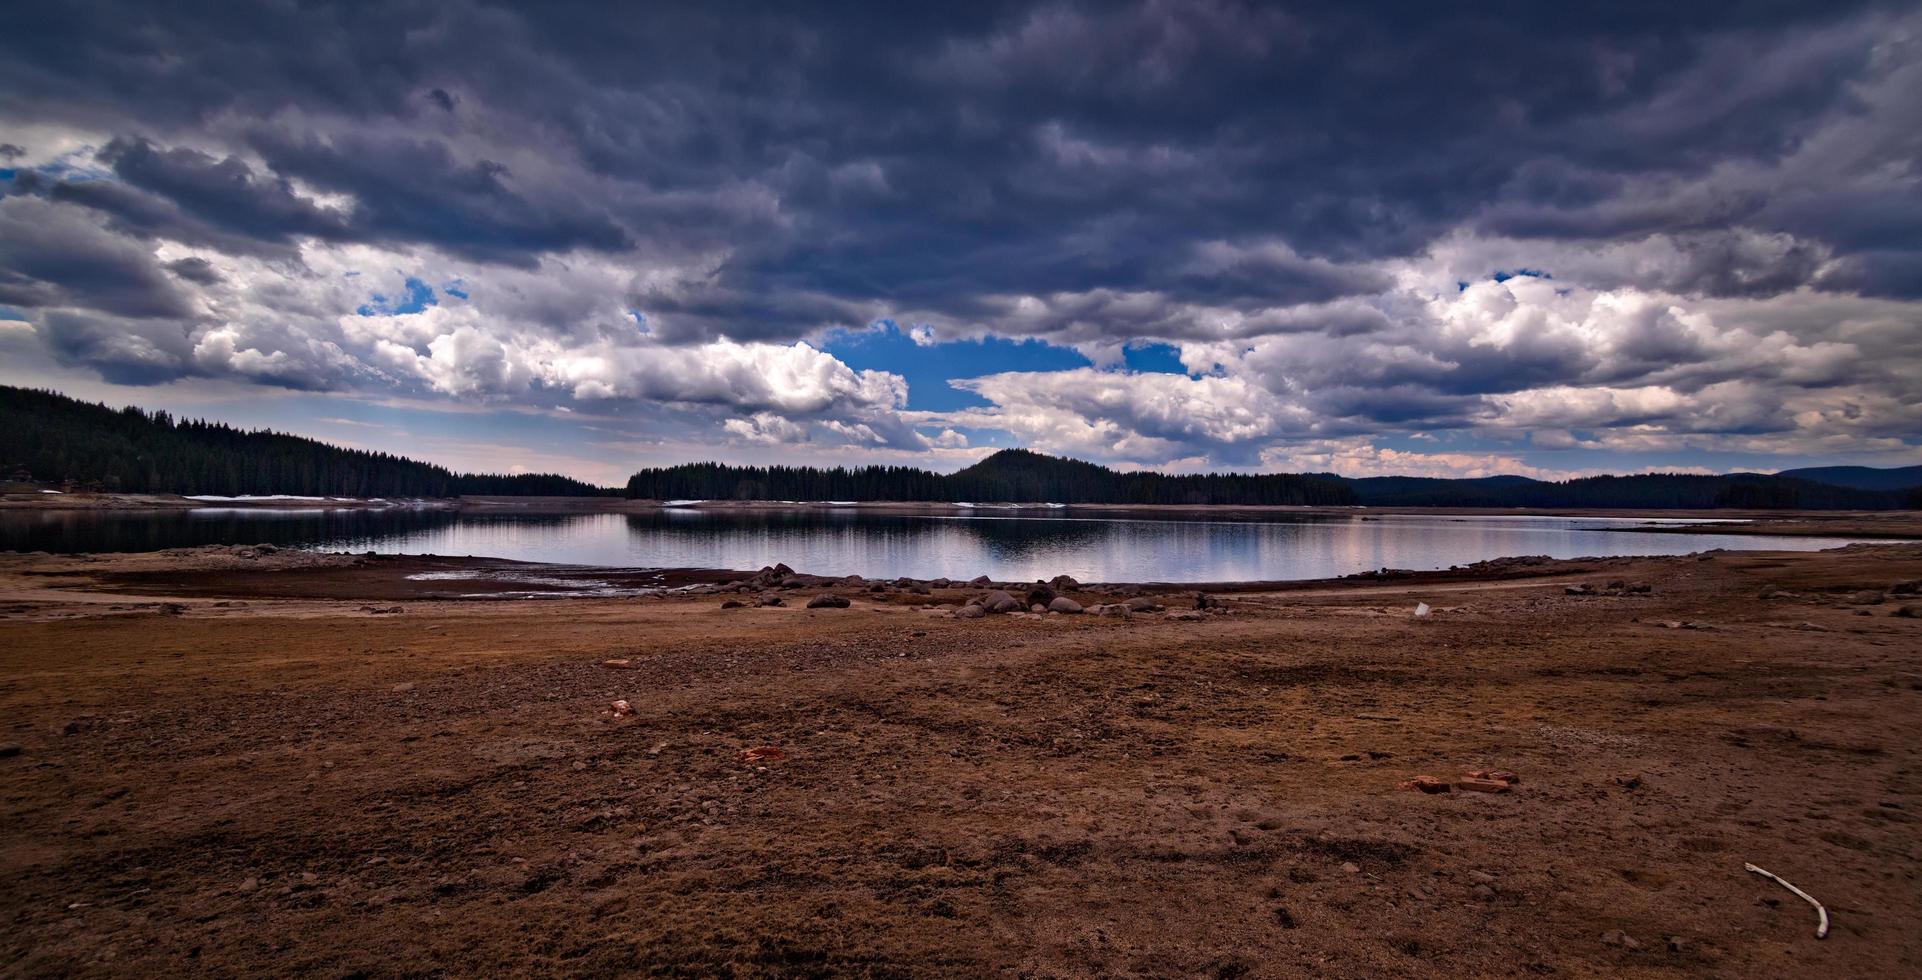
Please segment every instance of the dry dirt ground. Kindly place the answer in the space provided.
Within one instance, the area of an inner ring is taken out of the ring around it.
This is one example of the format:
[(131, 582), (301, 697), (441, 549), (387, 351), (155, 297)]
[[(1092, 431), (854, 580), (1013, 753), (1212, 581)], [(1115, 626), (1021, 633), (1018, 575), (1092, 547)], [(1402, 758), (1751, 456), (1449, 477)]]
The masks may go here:
[[(1897, 615), (1909, 599), (1854, 596), (1922, 577), (1922, 545), (1895, 544), (1827, 552), (1553, 564), (1531, 578), (1353, 583), (1229, 594), (1227, 612), (1190, 620), (1049, 615), (952, 619), (918, 609), (930, 596), (857, 593), (847, 609), (757, 608), (721, 610), (717, 594), (617, 599), (448, 600), (383, 590), (381, 567), (321, 590), (288, 587), (340, 573), (333, 564), (284, 556), (243, 574), (160, 555), (85, 561), (0, 555), (0, 822), (0, 975), (502, 975), (1527, 976), (1896, 977), (1922, 974), (1922, 619)], [(1397, 784), (1488, 767), (1520, 774), (1511, 793), (1423, 795)], [(1742, 864), (1772, 869), (1828, 904), (1834, 932), (1818, 942), (1813, 909)], [(1567, 596), (1569, 583), (1647, 582), (1648, 594)], [(743, 762), (741, 750), (763, 745), (785, 757)]]

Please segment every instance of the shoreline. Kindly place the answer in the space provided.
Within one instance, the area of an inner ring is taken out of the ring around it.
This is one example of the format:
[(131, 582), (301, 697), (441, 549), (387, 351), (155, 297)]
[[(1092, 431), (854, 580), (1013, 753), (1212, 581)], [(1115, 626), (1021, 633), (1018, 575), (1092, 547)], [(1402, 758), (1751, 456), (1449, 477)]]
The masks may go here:
[(605, 497), (508, 497), (488, 496), (411, 500), (243, 498), (211, 502), (164, 494), (40, 494), (0, 493), (0, 513), (88, 511), (107, 512), (170, 511), (187, 509), (360, 510), (405, 509), (497, 514), (502, 513), (554, 514), (641, 513), (680, 510), (717, 512), (840, 511), (903, 515), (958, 516), (1148, 516), (1218, 520), (1263, 520), (1281, 516), (1360, 520), (1403, 517), (1527, 517), (1656, 521), (1647, 525), (1606, 527), (1601, 530), (1685, 534), (1729, 534), (1922, 540), (1922, 511), (1862, 511), (1704, 510), (1613, 508), (1573, 509), (1370, 507), (1106, 504), (957, 504), (900, 502), (658, 501)]

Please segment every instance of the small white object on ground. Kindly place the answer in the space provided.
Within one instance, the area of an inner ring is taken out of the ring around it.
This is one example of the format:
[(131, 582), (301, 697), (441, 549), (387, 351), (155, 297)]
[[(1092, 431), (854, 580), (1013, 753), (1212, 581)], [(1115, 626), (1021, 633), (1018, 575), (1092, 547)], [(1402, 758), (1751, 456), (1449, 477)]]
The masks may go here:
[(1431, 614), (1431, 608), (1425, 602), (1418, 602), (1413, 614), (1415, 618), (1428, 618)]
[(1745, 863), (1745, 870), (1773, 880), (1810, 904), (1818, 911), (1818, 925), (1815, 935), (1817, 939), (1825, 939), (1829, 929), (1829, 919), (1825, 907), (1811, 896), (1794, 885), (1774, 874), (1751, 863)]

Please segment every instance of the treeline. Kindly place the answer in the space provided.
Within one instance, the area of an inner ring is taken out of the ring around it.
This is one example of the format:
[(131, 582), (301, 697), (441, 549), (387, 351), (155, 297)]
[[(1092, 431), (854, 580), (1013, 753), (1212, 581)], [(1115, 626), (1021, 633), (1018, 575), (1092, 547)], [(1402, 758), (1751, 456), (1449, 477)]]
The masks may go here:
[(1890, 491), (1867, 490), (1763, 474), (1604, 476), (1556, 482), (1510, 476), (1470, 479), (1391, 477), (1348, 479), (1332, 474), (1291, 475), (1217, 474), (1172, 476), (1145, 472), (1121, 473), (1092, 463), (1006, 449), (949, 476), (909, 467), (824, 468), (779, 466), (759, 467), (702, 463), (641, 470), (628, 481), (626, 496), (639, 499), (1060, 503), (1091, 504), (1387, 506), (1489, 508), (1775, 509), (1846, 510), (1922, 509), (1922, 487)]
[(877, 466), (855, 468), (757, 467), (702, 463), (641, 470), (628, 480), (627, 496), (638, 499), (820, 500), (1001, 503), (1024, 502), (1203, 505), (1208, 504), (1342, 505), (1356, 502), (1353, 492), (1336, 480), (1294, 475), (1223, 474), (1171, 476), (1155, 473), (1120, 473), (1095, 464), (1019, 450), (1003, 450), (958, 473), (944, 475), (911, 467)]
[(1354, 488), (1361, 502), (1370, 506), (1506, 508), (1760, 509), (1857, 510), (1922, 508), (1922, 487), (1896, 491), (1863, 490), (1780, 476), (1757, 474), (1700, 475), (1684, 474), (1642, 474), (1626, 476), (1602, 476), (1555, 482), (1512, 476), (1461, 480), (1400, 477), (1364, 478), (1344, 481)]
[(117, 492), (231, 495), (277, 494), (350, 497), (441, 497), (467, 495), (611, 496), (617, 492), (552, 474), (492, 475), (459, 474), (439, 466), (384, 453), (347, 449), (305, 438), (264, 430), (242, 430), (221, 423), (177, 419), (165, 412), (147, 412), (134, 407), (115, 409), (46, 391), (0, 386), (0, 478)]

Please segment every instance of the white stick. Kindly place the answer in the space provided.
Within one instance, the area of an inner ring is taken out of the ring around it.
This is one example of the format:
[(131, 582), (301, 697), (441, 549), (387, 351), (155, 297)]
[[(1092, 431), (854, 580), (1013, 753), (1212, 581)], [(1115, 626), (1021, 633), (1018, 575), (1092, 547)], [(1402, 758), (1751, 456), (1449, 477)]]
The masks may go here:
[(1751, 863), (1745, 863), (1746, 870), (1773, 880), (1812, 905), (1818, 913), (1818, 927), (1815, 934), (1817, 939), (1825, 939), (1829, 930), (1829, 917), (1823, 905), (1811, 896), (1796, 886), (1776, 875)]

